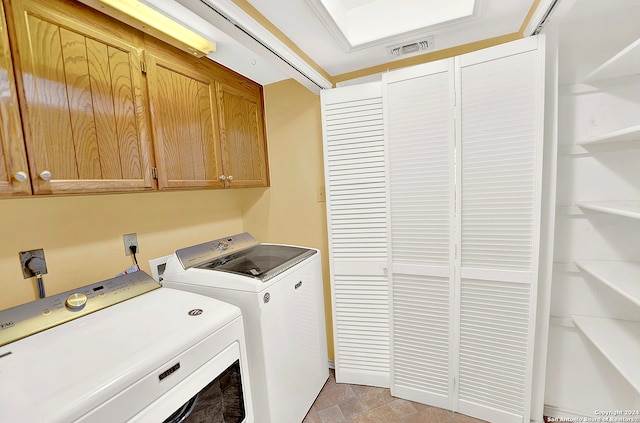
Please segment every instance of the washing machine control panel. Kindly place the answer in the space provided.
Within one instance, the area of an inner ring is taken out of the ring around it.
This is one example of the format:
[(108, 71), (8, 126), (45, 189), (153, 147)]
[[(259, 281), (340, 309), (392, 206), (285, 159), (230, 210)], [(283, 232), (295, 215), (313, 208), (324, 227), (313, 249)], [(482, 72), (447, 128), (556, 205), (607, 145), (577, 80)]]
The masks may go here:
[(237, 253), (244, 250), (247, 250), (260, 244), (250, 233), (242, 233), (177, 250), (176, 255), (185, 270), (194, 267), (216, 260), (222, 257)]
[(12, 308), (0, 312), (0, 347), (7, 344), (91, 313), (156, 289), (162, 286), (143, 271), (136, 272), (95, 283)]

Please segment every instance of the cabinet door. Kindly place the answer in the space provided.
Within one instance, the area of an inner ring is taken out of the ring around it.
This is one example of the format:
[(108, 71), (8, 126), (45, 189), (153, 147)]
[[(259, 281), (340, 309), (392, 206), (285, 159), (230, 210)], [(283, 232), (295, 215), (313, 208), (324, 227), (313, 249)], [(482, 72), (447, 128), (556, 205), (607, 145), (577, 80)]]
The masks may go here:
[(148, 67), (147, 76), (155, 154), (157, 162), (159, 189), (184, 188), (224, 188), (224, 182), (219, 178), (223, 174), (217, 126), (215, 83), (211, 76), (190, 65), (192, 58), (185, 58), (179, 62), (148, 54)]
[[(0, 196), (21, 195), (27, 195), (31, 193), (31, 188), (28, 178), (28, 168), (16, 93), (16, 88), (3, 5), (0, 2), (0, 129)], [(23, 176), (26, 180), (20, 181)]]
[(223, 168), (227, 186), (234, 187), (255, 187), (268, 186), (267, 152), (264, 131), (262, 97), (261, 87), (249, 85), (242, 82), (236, 83), (218, 81), (217, 86), (220, 131), (223, 162)]
[(12, 2), (16, 39), (15, 45), (22, 75), (22, 109), (27, 128), (26, 137), (34, 194), (146, 190), (153, 188), (149, 149), (141, 87), (140, 52), (137, 34), (127, 27), (75, 2), (52, 0), (23, 0)]

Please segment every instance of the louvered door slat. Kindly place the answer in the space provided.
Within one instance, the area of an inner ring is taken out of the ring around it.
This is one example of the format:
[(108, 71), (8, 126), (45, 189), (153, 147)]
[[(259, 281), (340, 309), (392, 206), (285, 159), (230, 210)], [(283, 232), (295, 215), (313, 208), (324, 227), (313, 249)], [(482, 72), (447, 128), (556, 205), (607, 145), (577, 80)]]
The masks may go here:
[(458, 76), (460, 112), (458, 153), (459, 207), (458, 227), (460, 248), (459, 267), (459, 357), (458, 410), (494, 422), (521, 422), (529, 420), (533, 347), (533, 332), (539, 224), (541, 167), (541, 68), (535, 39), (522, 41), (530, 47), (496, 60), (491, 54), (464, 56), (459, 59), (460, 68)]
[(321, 97), (322, 104), (328, 222), (333, 303), (336, 379), (340, 382), (385, 386), (389, 386), (389, 287), (385, 270), (389, 253), (387, 237), (387, 187), (385, 159), (382, 92), (381, 83), (336, 90), (323, 91)]
[(451, 60), (424, 65), (422, 74), (417, 77), (412, 73), (396, 72), (387, 82), (391, 211), (393, 317), (392, 322), (392, 394), (446, 408), (451, 408), (451, 357), (450, 350), (452, 331), (451, 309), (452, 287), (450, 278), (453, 224), (453, 109)]

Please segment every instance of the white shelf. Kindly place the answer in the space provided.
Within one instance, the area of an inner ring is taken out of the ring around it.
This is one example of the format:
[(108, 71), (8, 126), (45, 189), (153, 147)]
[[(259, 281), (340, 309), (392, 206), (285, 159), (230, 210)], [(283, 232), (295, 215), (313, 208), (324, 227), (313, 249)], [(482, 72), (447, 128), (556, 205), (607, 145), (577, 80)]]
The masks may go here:
[(598, 201), (596, 202), (577, 202), (576, 205), (583, 209), (587, 209), (610, 214), (638, 219), (640, 219), (640, 201)]
[(637, 74), (640, 74), (640, 39), (638, 39), (590, 73), (585, 79), (585, 82), (592, 82), (607, 79), (615, 78)]
[(596, 347), (634, 388), (638, 392), (640, 392), (640, 322), (581, 316), (572, 316), (573, 321), (578, 328)]
[(640, 124), (630, 127), (593, 137), (588, 138), (577, 143), (579, 145), (585, 146), (590, 145), (620, 142), (639, 141), (640, 143)]
[(603, 261), (595, 260), (582, 260), (574, 262), (581, 270), (589, 274), (635, 304), (640, 306), (640, 262)]

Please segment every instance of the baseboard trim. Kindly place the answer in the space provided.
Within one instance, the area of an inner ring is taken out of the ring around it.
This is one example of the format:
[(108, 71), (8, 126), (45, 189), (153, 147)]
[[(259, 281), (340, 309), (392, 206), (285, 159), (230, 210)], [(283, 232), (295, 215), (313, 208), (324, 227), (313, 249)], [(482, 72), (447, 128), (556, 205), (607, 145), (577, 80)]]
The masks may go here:
[(558, 418), (581, 419), (575, 421), (584, 421), (584, 419), (592, 415), (592, 413), (566, 409), (564, 408), (546, 405), (545, 404), (544, 411), (544, 415), (551, 417)]

